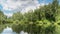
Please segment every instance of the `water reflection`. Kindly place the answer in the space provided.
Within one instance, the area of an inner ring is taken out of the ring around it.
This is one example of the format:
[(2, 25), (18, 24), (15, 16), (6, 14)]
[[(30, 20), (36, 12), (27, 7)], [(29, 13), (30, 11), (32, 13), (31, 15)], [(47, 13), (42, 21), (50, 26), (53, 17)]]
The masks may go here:
[[(18, 34), (15, 32), (13, 32), (12, 28), (11, 28), (7, 26), (3, 31), (1, 34)], [(20, 34), (29, 34), (27, 32), (21, 31)]]
[(20, 34), (24, 34), (24, 31), (21, 31)]
[(20, 34), (29, 34), (27, 32), (21, 31)]
[(5, 28), (1, 34), (15, 34), (17, 33), (13, 32), (12, 28), (11, 28), (7, 26), (7, 28)]
[(26, 31), (24, 34), (28, 34)]

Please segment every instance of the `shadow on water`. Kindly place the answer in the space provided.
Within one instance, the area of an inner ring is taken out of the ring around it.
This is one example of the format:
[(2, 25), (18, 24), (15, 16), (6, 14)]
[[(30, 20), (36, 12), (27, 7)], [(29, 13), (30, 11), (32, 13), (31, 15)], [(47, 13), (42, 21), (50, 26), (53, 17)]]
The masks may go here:
[(3, 28), (3, 32), (2, 30), (1, 34), (29, 34), (26, 32), (22, 31), (19, 33), (13, 32), (12, 28), (11, 28), (7, 26), (4, 30)]

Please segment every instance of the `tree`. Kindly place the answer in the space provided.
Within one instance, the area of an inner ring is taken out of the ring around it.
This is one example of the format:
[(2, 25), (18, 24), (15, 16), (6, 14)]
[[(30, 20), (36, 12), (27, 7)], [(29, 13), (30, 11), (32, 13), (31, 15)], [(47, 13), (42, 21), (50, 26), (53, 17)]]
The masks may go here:
[(0, 12), (0, 16), (1, 20), (0, 18), (0, 24), (3, 24), (4, 22), (7, 18), (1, 10)]
[(16, 13), (14, 13), (12, 17), (13, 20), (19, 20), (19, 21), (23, 19), (23, 17), (22, 13), (18, 12)]

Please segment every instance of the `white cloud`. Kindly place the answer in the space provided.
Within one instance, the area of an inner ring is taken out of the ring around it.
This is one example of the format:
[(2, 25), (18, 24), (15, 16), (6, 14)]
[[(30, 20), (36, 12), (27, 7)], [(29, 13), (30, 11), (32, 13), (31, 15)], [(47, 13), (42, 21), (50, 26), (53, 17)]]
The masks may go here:
[[(0, 0), (0, 4), (3, 6), (3, 10), (16, 11), (14, 12), (19, 11), (24, 11), (22, 13), (26, 12), (31, 9), (34, 10), (32, 9), (36, 9), (36, 7), (38, 7), (40, 5), (38, 1), (39, 0)], [(13, 14), (6, 14), (7, 16), (11, 15), (10, 16)], [(44, 5), (43, 3), (42, 5)]]
[(10, 17), (14, 14), (11, 13), (3, 13), (8, 17)]
[(1, 5), (2, 3), (3, 9), (4, 10), (12, 10), (16, 9), (19, 10), (17, 8), (21, 7), (22, 9), (24, 7), (25, 8), (29, 6), (30, 7), (31, 6), (35, 6), (36, 8), (38, 4), (39, 4), (37, 0), (0, 0)]

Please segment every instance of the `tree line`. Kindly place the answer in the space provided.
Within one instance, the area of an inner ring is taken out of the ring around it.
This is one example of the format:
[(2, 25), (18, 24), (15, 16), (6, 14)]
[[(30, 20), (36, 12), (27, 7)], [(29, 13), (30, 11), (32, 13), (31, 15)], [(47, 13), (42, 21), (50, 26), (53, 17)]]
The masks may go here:
[(29, 10), (28, 12), (23, 14), (20, 12), (14, 13), (12, 17), (8, 18), (4, 15), (2, 11), (0, 11), (0, 16), (1, 20), (0, 18), (0, 24), (10, 24), (13, 30), (17, 32), (18, 33), (23, 30), (24, 31), (29, 33), (30, 34), (56, 34), (56, 29), (59, 24), (60, 26), (60, 6), (58, 0), (53, 0), (53, 2), (48, 4), (49, 5), (40, 6), (40, 8), (39, 9), (35, 9), (33, 12), (33, 10)]

